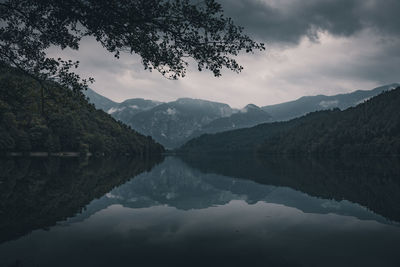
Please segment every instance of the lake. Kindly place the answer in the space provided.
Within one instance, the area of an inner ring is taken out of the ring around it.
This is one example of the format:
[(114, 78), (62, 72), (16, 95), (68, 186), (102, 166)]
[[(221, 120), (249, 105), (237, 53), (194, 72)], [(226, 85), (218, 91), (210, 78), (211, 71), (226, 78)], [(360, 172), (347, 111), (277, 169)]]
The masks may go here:
[(279, 157), (256, 157), (252, 155), (228, 156), (202, 156), (198, 155), (139, 160), (123, 158), (111, 159), (7, 158), (0, 159), (0, 266), (10, 267), (75, 266), (400, 266), (400, 159), (379, 157), (327, 159)]

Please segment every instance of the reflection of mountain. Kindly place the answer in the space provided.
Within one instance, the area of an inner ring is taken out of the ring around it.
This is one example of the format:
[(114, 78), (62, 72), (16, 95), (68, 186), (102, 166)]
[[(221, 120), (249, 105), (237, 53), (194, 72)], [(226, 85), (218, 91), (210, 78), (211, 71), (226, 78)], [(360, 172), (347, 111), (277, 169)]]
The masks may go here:
[(16, 159), (0, 159), (0, 242), (14, 238), (36, 229), (52, 226), (61, 220), (73, 216), (94, 199), (102, 196), (116, 186), (120, 185), (136, 175), (151, 168), (158, 160), (135, 160), (124, 158), (113, 159), (91, 160), (87, 162), (81, 162), (77, 159), (62, 159), (58, 158), (40, 159), (20, 158)]
[[(314, 197), (287, 187), (283, 187), (272, 185), (261, 185), (255, 182), (211, 173), (204, 173), (188, 166), (177, 158), (169, 157), (161, 164), (153, 168), (151, 172), (142, 174), (121, 186), (113, 190), (101, 199), (93, 201), (84, 212), (68, 222), (80, 221), (102, 209), (114, 204), (118, 204), (132, 208), (142, 208), (163, 205), (171, 206), (181, 210), (200, 209), (205, 209), (212, 206), (224, 205), (233, 200), (243, 200), (250, 204), (254, 204), (260, 201), (294, 207), (304, 212), (323, 214), (332, 213), (353, 216), (358, 218), (387, 222), (383, 217), (377, 215), (358, 205), (345, 200), (339, 201)], [(223, 161), (213, 161), (213, 164), (221, 164)], [(242, 171), (252, 173), (248, 168)], [(205, 161), (202, 163), (211, 163)]]
[[(42, 161), (36, 160), (0, 161), (0, 266), (189, 266), (208, 266), (211, 258), (211, 266), (325, 266), (326, 259), (333, 257), (328, 266), (353, 266), (355, 262), (365, 266), (397, 266), (399, 255), (396, 249), (400, 238), (400, 229), (398, 225), (349, 200), (358, 202), (389, 218), (397, 219), (399, 198), (398, 161), (375, 160), (376, 165), (366, 161), (347, 161), (345, 165), (339, 161), (294, 160), (279, 158), (258, 160), (246, 155), (238, 158), (178, 158), (170, 157), (150, 170), (152, 163), (130, 161), (126, 159), (96, 161), (83, 164), (74, 159)], [(32, 230), (51, 226), (48, 231), (38, 230), (26, 235)], [(150, 171), (135, 176), (146, 169)], [(340, 257), (331, 256), (340, 252)]]
[[(252, 205), (258, 202), (273, 203), (295, 208), (307, 213), (322, 214), (332, 213), (388, 223), (382, 216), (400, 222), (400, 200), (399, 159), (390, 159), (378, 158), (359, 160), (322, 160), (277, 158), (255, 159), (248, 156), (225, 158), (208, 157), (204, 158), (191, 156), (181, 159), (170, 157), (146, 173), (138, 174), (151, 168), (154, 162), (132, 161), (125, 159), (95, 161), (84, 164), (74, 159), (51, 159), (46, 161), (35, 159), (2, 160), (0, 166), (0, 242), (15, 238), (33, 230), (51, 226), (70, 217), (65, 223), (81, 221), (113, 204), (118, 204), (134, 209), (167, 205), (181, 210), (204, 209), (209, 207), (225, 205), (233, 200), (242, 200)], [(374, 214), (362, 206), (367, 207), (380, 215)], [(75, 216), (84, 207), (83, 212)]]
[(288, 186), (294, 189), (299, 190), (313, 196), (340, 201), (344, 199), (362, 205), (379, 214), (396, 221), (400, 221), (400, 158), (371, 157), (355, 159), (349, 158), (328, 158), (322, 159), (278, 157), (260, 158), (256, 159), (250, 155), (245, 156), (217, 157), (204, 157), (191, 155), (183, 158), (189, 165), (206, 173), (215, 173), (227, 176), (253, 180), (258, 183), (279, 186)]

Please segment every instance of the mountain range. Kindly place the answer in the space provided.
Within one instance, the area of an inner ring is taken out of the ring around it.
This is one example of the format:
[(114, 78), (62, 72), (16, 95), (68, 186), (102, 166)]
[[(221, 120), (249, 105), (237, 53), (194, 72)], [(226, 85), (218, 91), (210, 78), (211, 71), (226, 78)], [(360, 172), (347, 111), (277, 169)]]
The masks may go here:
[(303, 155), (307, 154), (330, 155), (346, 155), (350, 154), (377, 155), (387, 154), (394, 155), (400, 155), (400, 86), (398, 88), (386, 91), (356, 106), (342, 111), (338, 108), (329, 110), (316, 111), (295, 119), (288, 121), (268, 123), (261, 124), (254, 127), (213, 134), (206, 134), (189, 141), (178, 150), (185, 153), (204, 153), (211, 154), (220, 153), (224, 154), (236, 152), (241, 153), (245, 152), (267, 154), (292, 154)]
[(113, 101), (89, 89), (84, 93), (96, 107), (105, 111), (116, 119), (125, 123), (142, 134), (151, 136), (158, 142), (170, 149), (177, 148), (190, 140), (203, 134), (221, 132), (250, 127), (267, 122), (283, 121), (302, 116), (310, 112), (335, 108), (344, 109), (355, 106), (384, 91), (395, 87), (400, 84), (390, 84), (370, 90), (360, 90), (350, 93), (331, 96), (320, 95), (302, 97), (296, 100), (279, 104), (260, 107), (253, 104), (248, 104), (242, 109), (234, 109), (227, 104), (198, 99), (182, 98), (169, 102), (161, 102), (139, 98), (129, 99), (119, 103)]
[(191, 139), (205, 133), (212, 133), (241, 128), (254, 126), (260, 123), (271, 121), (271, 116), (265, 111), (256, 105), (250, 104), (242, 109), (234, 109), (227, 104), (198, 99), (182, 98), (166, 103), (139, 98), (129, 99), (119, 103), (114, 102), (98, 94), (92, 90), (88, 89), (85, 93), (91, 103), (93, 103), (96, 107), (105, 111), (116, 119), (125, 123), (142, 134), (151, 136), (160, 143), (167, 148), (175, 148), (180, 146)]

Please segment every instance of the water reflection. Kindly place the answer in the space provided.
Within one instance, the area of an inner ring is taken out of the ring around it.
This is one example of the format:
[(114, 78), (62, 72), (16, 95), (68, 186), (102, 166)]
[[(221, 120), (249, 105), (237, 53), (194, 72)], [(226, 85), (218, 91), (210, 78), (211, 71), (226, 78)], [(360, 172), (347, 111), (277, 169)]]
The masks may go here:
[(115, 187), (122, 184), (139, 173), (150, 170), (160, 159), (137, 160), (125, 158), (93, 159), (89, 161), (76, 158), (2, 158), (0, 164), (0, 242), (18, 237), (38, 228), (46, 228), (54, 225), (58, 222), (79, 213), (89, 202), (104, 195)]
[[(113, 190), (87, 207), (87, 211), (71, 220), (82, 220), (81, 216), (87, 216), (116, 203), (128, 208), (143, 208), (166, 205), (180, 210), (203, 209), (214, 206), (219, 206), (227, 204), (233, 200), (242, 200), (248, 204), (254, 204), (261, 201), (293, 207), (307, 213), (320, 213), (324, 214), (331, 213), (354, 216), (360, 219), (369, 219), (391, 224), (392, 222), (360, 205), (343, 199), (339, 201), (312, 196), (287, 186), (267, 185), (261, 185), (249, 179), (240, 179), (213, 173), (208, 170), (204, 172), (190, 167), (180, 159), (169, 157), (161, 165), (157, 166), (149, 173), (143, 174)], [(246, 170), (244, 165), (238, 162), (246, 162), (243, 158), (237, 162), (231, 162), (232, 158), (214, 158), (215, 162), (220, 162), (215, 166), (223, 167), (227, 164), (222, 170), (232, 170), (233, 163), (240, 170)], [(252, 168), (251, 176), (259, 182), (272, 182), (269, 180), (261, 180), (271, 176), (262, 170), (271, 170), (270, 166), (254, 165), (259, 167), (257, 175)], [(289, 178), (278, 176), (277, 181), (286, 182)], [(183, 158), (190, 163), (193, 159)], [(308, 177), (318, 187), (314, 180)], [(326, 183), (322, 179), (319, 183)], [(331, 190), (335, 192), (337, 186)], [(300, 180), (296, 182), (303, 184)], [(198, 164), (201, 159), (197, 159)]]
[(201, 157), (192, 156), (181, 158), (190, 165), (206, 173), (216, 173), (227, 176), (253, 180), (257, 183), (280, 186), (287, 186), (314, 196), (327, 199), (333, 199), (338, 201), (347, 200), (360, 204), (392, 220), (400, 222), (400, 158), (396, 157), (318, 158), (266, 157), (262, 158), (230, 156), (222, 157)]
[[(148, 163), (106, 162), (98, 163), (97, 168), (81, 167), (57, 167), (50, 178), (44, 173), (52, 173), (47, 167), (36, 175), (31, 169), (28, 181), (22, 174), (15, 178), (14, 188), (11, 181), (4, 180), (18, 197), (7, 198), (5, 193), (11, 190), (1, 189), (2, 200), (8, 200), (1, 208), (7, 207), (5, 225), (1, 216), (2, 236), (19, 228), (11, 227), (13, 219), (19, 225), (26, 225), (29, 220), (36, 221), (35, 227), (30, 226), (30, 230), (40, 228), (41, 221), (39, 217), (46, 213), (58, 213), (45, 221), (41, 228), (57, 224), (46, 231), (38, 230), (17, 239), (0, 244), (0, 266), (397, 266), (400, 259), (397, 250), (400, 239), (400, 228), (397, 223), (399, 190), (398, 163), (393, 159), (376, 164), (331, 161), (266, 158), (255, 160), (251, 158), (209, 158), (186, 157), (182, 159), (170, 157), (147, 172), (138, 174), (152, 165)], [(87, 203), (93, 199), (78, 215), (72, 215)], [(56, 163), (60, 166), (71, 166), (65, 163)], [(18, 172), (24, 168), (10, 168)], [(126, 182), (127, 177), (138, 176)]]

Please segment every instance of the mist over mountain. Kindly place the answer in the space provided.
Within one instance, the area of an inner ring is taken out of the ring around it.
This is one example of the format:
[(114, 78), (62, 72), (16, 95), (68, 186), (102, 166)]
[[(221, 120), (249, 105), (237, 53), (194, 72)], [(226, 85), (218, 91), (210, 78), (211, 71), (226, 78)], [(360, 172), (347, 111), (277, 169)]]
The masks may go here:
[(132, 116), (143, 111), (145, 111), (157, 106), (158, 105), (162, 104), (162, 102), (150, 100), (147, 100), (142, 98), (138, 98), (128, 99), (120, 103), (115, 102), (101, 95), (90, 89), (87, 89), (84, 93), (89, 99), (91, 103), (95, 104), (96, 108), (101, 109), (111, 115), (116, 119), (126, 123)]

